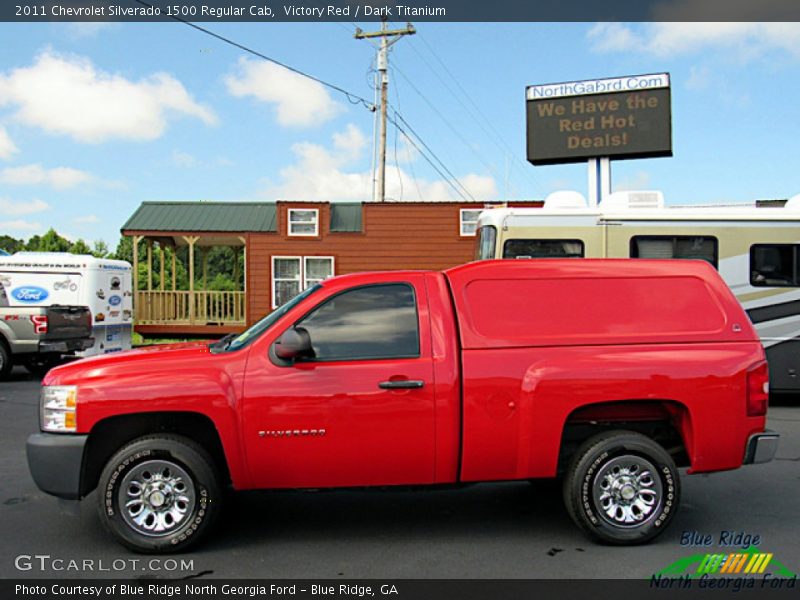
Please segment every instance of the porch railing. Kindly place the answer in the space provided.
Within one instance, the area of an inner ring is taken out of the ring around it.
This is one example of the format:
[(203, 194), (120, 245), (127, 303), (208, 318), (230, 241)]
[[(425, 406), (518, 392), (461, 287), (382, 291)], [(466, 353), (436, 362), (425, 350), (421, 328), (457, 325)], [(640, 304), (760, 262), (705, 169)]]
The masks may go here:
[(157, 291), (138, 291), (135, 300), (135, 317), (138, 324), (147, 325), (178, 324), (201, 325), (244, 325), (246, 320), (245, 309), (245, 291)]

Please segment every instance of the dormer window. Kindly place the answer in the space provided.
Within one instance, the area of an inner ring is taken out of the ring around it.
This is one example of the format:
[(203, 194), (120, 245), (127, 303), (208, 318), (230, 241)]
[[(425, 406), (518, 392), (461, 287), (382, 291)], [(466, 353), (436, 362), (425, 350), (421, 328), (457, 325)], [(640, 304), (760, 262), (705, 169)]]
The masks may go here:
[(290, 208), (288, 211), (288, 235), (293, 236), (309, 236), (313, 237), (318, 236), (319, 230), (319, 209), (294, 209)]

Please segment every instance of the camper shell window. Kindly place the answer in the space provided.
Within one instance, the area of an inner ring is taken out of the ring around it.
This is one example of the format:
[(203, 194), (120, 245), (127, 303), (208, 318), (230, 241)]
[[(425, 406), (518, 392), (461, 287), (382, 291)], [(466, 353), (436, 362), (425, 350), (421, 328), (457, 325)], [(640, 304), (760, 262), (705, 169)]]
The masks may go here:
[(706, 261), (718, 269), (718, 239), (710, 236), (633, 236), (630, 243), (630, 258), (659, 259), (698, 259)]
[(750, 282), (753, 287), (800, 287), (800, 277), (798, 273), (798, 253), (800, 253), (800, 245), (792, 244), (759, 244), (751, 246), (750, 252)]
[(508, 240), (504, 243), (503, 250), (503, 258), (584, 258), (584, 243), (580, 240), (562, 240), (520, 239)]

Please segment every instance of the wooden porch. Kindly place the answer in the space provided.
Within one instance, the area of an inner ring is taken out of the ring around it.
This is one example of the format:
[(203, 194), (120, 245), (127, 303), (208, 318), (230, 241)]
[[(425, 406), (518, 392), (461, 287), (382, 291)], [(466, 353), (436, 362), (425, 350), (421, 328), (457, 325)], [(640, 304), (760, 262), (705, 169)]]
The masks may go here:
[[(218, 235), (163, 235), (133, 234), (133, 249), (134, 329), (143, 336), (168, 337), (211, 337), (242, 331), (247, 323), (246, 280), (238, 262), (241, 257), (246, 262), (246, 238), (242, 236)], [(208, 263), (209, 250), (215, 247), (227, 247), (233, 251), (233, 260), (228, 275), (240, 290), (209, 290)], [(146, 267), (143, 282), (140, 272), (142, 258)], [(188, 289), (177, 289), (180, 278)], [(139, 255), (142, 242), (146, 249), (144, 257)], [(184, 257), (179, 258), (179, 247)], [(158, 280), (154, 286), (154, 274)], [(199, 261), (199, 270), (194, 264)], [(179, 265), (183, 272), (179, 274)]]

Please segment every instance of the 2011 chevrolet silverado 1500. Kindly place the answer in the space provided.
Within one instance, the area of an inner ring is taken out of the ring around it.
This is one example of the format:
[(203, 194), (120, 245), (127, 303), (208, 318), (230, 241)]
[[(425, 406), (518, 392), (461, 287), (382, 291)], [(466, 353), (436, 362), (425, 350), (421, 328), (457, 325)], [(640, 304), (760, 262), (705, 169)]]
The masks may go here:
[(565, 502), (572, 519), (590, 536), (606, 543), (629, 544), (647, 542), (665, 529), (679, 507), (681, 466), (694, 473), (724, 470), (773, 458), (778, 435), (765, 430), (769, 380), (762, 346), (742, 308), (713, 268), (700, 261), (543, 260), (535, 261), (483, 261), (440, 272), (383, 272), (334, 277), (311, 287), (237, 337), (214, 343), (192, 343), (141, 349), (55, 368), (42, 383), (41, 432), (28, 438), (29, 469), (40, 489), (63, 498), (81, 499), (97, 487), (101, 520), (123, 544), (141, 552), (182, 550), (204, 534), (218, 514), (226, 485), (234, 489), (428, 485), (562, 477)]

